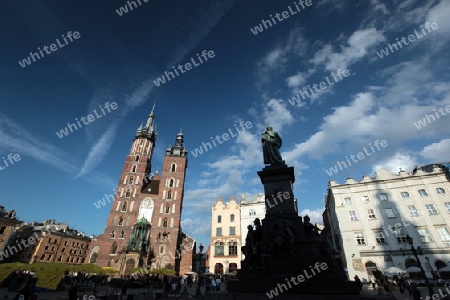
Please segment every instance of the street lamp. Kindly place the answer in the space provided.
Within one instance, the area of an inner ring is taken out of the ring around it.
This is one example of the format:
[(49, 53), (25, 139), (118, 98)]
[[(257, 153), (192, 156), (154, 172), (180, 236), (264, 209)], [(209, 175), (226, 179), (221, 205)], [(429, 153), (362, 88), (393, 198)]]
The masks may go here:
[(198, 266), (198, 277), (197, 284), (196, 295), (199, 296), (201, 295), (200, 288), (201, 280), (202, 266), (202, 256), (203, 256), (202, 252), (204, 248), (202, 244), (201, 243), (199, 247), (200, 253), (196, 254), (196, 258)]
[(411, 247), (412, 252), (416, 259), (418, 266), (419, 267), (421, 271), (421, 275), (424, 277), (426, 285), (428, 286), (429, 294), (430, 297), (432, 297), (434, 293), (430, 282), (427, 277), (419, 259), (417, 253), (418, 255), (418, 251), (414, 248), (413, 243), (413, 238), (408, 235), (407, 234), (406, 239), (407, 241)]

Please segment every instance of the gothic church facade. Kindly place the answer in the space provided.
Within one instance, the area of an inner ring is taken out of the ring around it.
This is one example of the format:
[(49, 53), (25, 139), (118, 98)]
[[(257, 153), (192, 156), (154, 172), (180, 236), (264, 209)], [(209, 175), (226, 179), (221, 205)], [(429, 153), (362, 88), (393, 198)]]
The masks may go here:
[(140, 267), (163, 268), (169, 268), (178, 272), (185, 242), (183, 240), (186, 235), (181, 230), (180, 222), (183, 202), (185, 178), (188, 161), (187, 156), (187, 151), (184, 147), (184, 136), (180, 132), (176, 137), (174, 145), (165, 151), (161, 175), (157, 172), (153, 176), (151, 163), (157, 135), (154, 123), (154, 106), (147, 119), (145, 126), (141, 125), (137, 130), (129, 153), (126, 158), (119, 181), (116, 193), (105, 228), (104, 233), (94, 239), (90, 248), (90, 262), (102, 267), (109, 266), (119, 271), (118, 275), (130, 274), (130, 270)]

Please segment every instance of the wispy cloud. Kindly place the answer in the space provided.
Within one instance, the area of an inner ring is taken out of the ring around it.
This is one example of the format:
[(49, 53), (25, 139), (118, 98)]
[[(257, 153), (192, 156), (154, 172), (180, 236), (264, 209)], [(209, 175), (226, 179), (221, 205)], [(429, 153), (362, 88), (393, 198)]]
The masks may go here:
[[(45, 143), (38, 139), (27, 130), (16, 123), (5, 115), (0, 112), (0, 149), (8, 151), (13, 151), (21, 155), (30, 157), (44, 164), (71, 174), (75, 174), (78, 168), (74, 165), (70, 163), (75, 160), (68, 154), (62, 150), (48, 143)], [(94, 172), (86, 178), (86, 180), (102, 186), (106, 185), (113, 186), (114, 180), (98, 172)], [(14, 136), (10, 134), (14, 132)]]

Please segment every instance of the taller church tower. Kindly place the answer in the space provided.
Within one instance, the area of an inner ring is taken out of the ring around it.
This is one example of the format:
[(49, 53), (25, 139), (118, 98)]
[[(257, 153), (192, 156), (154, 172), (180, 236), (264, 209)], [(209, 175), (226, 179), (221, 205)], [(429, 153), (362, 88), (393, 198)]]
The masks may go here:
[(178, 271), (182, 253), (181, 246), (183, 233), (181, 231), (180, 223), (184, 191), (184, 185), (187, 166), (187, 151), (184, 147), (184, 135), (180, 132), (177, 136), (174, 145), (165, 151), (161, 177), (156, 171), (156, 174), (151, 173), (152, 169), (151, 162), (157, 136), (154, 120), (154, 105), (147, 119), (145, 126), (141, 125), (137, 130), (129, 153), (126, 158), (119, 181), (117, 190), (103, 234), (94, 239), (91, 245), (90, 261), (102, 267), (109, 266), (119, 271), (119, 275), (126, 274), (132, 269), (139, 267), (151, 266), (153, 268), (160, 268), (165, 267)]

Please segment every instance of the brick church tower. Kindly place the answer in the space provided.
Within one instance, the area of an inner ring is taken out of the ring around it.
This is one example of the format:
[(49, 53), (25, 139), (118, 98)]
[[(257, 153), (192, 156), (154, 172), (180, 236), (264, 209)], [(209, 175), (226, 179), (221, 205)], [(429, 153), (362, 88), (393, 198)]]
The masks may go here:
[(161, 175), (151, 173), (152, 168), (151, 162), (157, 136), (154, 120), (154, 106), (147, 119), (145, 126), (141, 125), (137, 130), (130, 151), (125, 160), (115, 197), (106, 225), (104, 233), (94, 239), (91, 245), (90, 261), (101, 267), (109, 266), (119, 271), (119, 275), (126, 274), (131, 269), (144, 266), (155, 268), (167, 267), (178, 272), (182, 253), (182, 240), (185, 235), (181, 231), (180, 223), (184, 192), (184, 187), (187, 164), (187, 151), (184, 147), (184, 135), (180, 132), (176, 137), (175, 144), (165, 151)]

